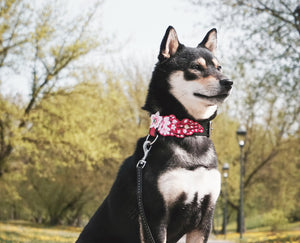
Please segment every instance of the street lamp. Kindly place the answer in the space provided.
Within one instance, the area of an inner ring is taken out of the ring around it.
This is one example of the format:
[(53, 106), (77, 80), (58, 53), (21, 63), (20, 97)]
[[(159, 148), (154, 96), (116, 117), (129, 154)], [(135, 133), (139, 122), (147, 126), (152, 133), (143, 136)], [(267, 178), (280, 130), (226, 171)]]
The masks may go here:
[(223, 231), (224, 237), (226, 240), (226, 236), (227, 230), (226, 232), (227, 220), (227, 180), (228, 176), (229, 164), (225, 162), (222, 168), (224, 180), (224, 204), (223, 221)]
[(245, 144), (245, 140), (247, 132), (245, 127), (241, 126), (240, 125), (238, 129), (236, 132), (240, 149), (240, 195), (239, 214), (239, 223), (240, 239), (244, 238), (243, 237), (244, 220), (243, 211), (243, 182), (244, 168), (244, 164), (243, 149)]

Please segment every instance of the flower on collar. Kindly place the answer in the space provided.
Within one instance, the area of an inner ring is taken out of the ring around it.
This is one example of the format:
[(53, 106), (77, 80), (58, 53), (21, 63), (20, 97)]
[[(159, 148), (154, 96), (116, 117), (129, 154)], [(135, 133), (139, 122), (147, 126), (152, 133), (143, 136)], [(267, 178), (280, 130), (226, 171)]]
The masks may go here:
[(166, 117), (163, 117), (163, 119), (158, 128), (159, 133), (164, 136), (166, 136), (170, 134), (171, 127), (170, 129), (169, 125), (171, 124), (170, 119), (167, 115)]
[(154, 129), (158, 128), (163, 118), (160, 116), (159, 112), (155, 112), (157, 113), (151, 115), (151, 123), (150, 128), (156, 128)]

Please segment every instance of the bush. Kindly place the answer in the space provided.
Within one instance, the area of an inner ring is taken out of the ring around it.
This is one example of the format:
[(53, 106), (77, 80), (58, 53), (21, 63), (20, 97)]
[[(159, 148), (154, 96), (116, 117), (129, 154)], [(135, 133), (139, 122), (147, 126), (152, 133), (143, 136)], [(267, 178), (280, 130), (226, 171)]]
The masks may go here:
[(275, 230), (282, 229), (288, 223), (288, 219), (287, 218), (282, 210), (274, 209), (269, 212), (263, 215), (263, 218), (264, 226), (270, 226), (272, 231), (277, 231)]

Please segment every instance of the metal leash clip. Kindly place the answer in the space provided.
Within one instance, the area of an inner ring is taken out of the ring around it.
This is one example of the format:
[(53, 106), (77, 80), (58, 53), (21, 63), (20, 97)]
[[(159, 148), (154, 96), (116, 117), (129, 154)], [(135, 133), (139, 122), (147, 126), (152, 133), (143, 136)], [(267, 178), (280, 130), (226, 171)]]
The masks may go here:
[(150, 150), (152, 146), (150, 141), (146, 140), (143, 145), (144, 155), (142, 159), (138, 161), (137, 166), (136, 164), (137, 169), (138, 167), (143, 169), (145, 166), (147, 162), (146, 163), (146, 159)]
[(142, 168), (142, 170), (145, 166), (147, 162), (146, 163), (146, 159), (150, 150), (151, 150), (152, 145), (155, 143), (158, 137), (158, 134), (152, 142), (149, 139), (150, 136), (148, 135), (146, 138), (145, 142), (143, 144), (143, 148), (144, 154), (143, 158), (139, 160), (136, 166), (136, 168)]

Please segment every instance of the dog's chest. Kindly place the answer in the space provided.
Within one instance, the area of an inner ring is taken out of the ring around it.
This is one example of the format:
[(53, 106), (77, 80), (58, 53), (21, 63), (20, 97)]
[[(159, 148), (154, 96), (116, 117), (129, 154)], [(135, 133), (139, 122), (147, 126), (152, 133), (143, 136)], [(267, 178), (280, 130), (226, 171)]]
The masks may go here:
[(188, 204), (192, 203), (196, 199), (200, 204), (205, 195), (209, 195), (213, 204), (215, 203), (219, 195), (221, 182), (220, 172), (216, 169), (207, 169), (203, 167), (200, 167), (194, 170), (189, 170), (182, 168), (176, 168), (168, 171), (160, 175), (158, 179), (158, 186), (159, 190), (162, 195), (164, 200), (167, 207), (169, 207), (173, 204), (180, 198), (184, 197), (184, 204)]

